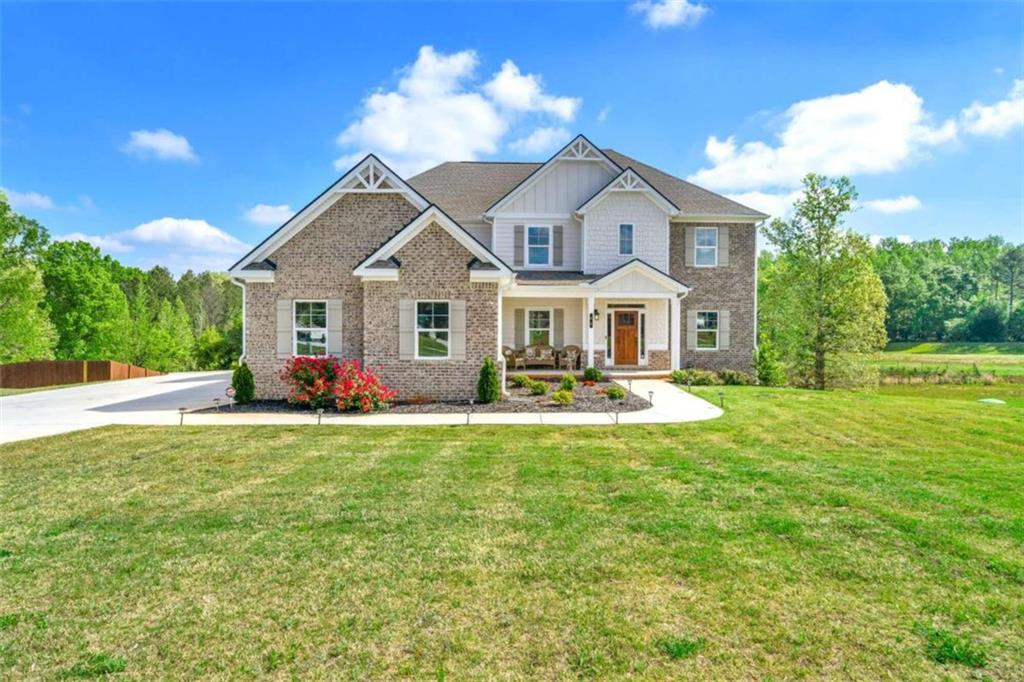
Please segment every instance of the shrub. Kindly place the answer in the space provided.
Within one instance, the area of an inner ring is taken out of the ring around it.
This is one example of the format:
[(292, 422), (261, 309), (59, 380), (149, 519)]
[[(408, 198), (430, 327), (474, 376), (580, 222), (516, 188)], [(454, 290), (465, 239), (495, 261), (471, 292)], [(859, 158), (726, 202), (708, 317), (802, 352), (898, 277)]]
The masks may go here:
[(508, 382), (513, 385), (517, 387), (522, 388), (527, 387), (531, 381), (527, 375), (523, 374), (514, 374), (508, 376)]
[(993, 342), (1004, 340), (1005, 336), (1005, 322), (1002, 308), (992, 303), (985, 303), (976, 310), (969, 323), (970, 341)]
[(671, 375), (671, 382), (684, 385), (687, 384), (701, 386), (720, 385), (721, 381), (716, 373), (711, 371), (692, 368), (674, 370)]
[(549, 384), (544, 381), (529, 381), (528, 387), (532, 394), (537, 396), (544, 395), (549, 391)]
[(584, 371), (583, 376), (585, 380), (595, 382), (600, 382), (603, 378), (603, 374), (598, 368), (594, 367), (587, 367)]
[(777, 349), (767, 336), (762, 335), (758, 346), (754, 353), (754, 367), (758, 382), (765, 386), (783, 386), (786, 382), (786, 376)]
[(563, 389), (557, 391), (552, 394), (551, 398), (553, 402), (561, 406), (567, 406), (573, 404), (573, 395), (571, 391)]
[(727, 385), (748, 386), (758, 383), (755, 377), (745, 372), (728, 369), (724, 369), (718, 374), (723, 384)]
[(364, 412), (374, 411), (387, 408), (397, 395), (395, 391), (383, 385), (372, 370), (362, 368), (359, 361), (352, 360), (342, 363), (333, 391), (337, 408), (342, 411), (357, 410)]
[(290, 403), (307, 406), (311, 409), (325, 408), (334, 403), (334, 384), (341, 372), (341, 367), (336, 358), (329, 356), (292, 356), (278, 374), (289, 387), (287, 399)]
[(577, 381), (575, 377), (572, 373), (566, 373), (562, 375), (560, 382), (560, 390), (572, 392), (577, 387)]
[(626, 390), (622, 386), (616, 385), (612, 385), (607, 389), (606, 394), (609, 399), (614, 400), (621, 400), (625, 399), (626, 395)]
[(1009, 316), (1006, 331), (1007, 341), (1024, 341), (1024, 305), (1018, 305), (1015, 309)]
[(231, 383), (235, 393), (233, 399), (239, 404), (244, 404), (251, 403), (255, 398), (255, 383), (253, 375), (247, 364), (243, 362), (233, 371)]
[(492, 357), (486, 356), (480, 371), (476, 389), (477, 399), (481, 403), (493, 403), (498, 401), (501, 396), (501, 391), (499, 378), (496, 365)]

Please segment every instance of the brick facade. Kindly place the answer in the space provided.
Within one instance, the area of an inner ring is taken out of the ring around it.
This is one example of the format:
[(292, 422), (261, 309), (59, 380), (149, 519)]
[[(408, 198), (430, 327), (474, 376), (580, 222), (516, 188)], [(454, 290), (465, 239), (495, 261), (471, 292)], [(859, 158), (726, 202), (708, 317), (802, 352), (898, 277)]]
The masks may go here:
[[(473, 398), (480, 367), (485, 356), (495, 357), (497, 353), (498, 296), (496, 283), (470, 282), (467, 264), (472, 255), (440, 226), (433, 223), (395, 254), (401, 263), (398, 282), (365, 282), (364, 336), (365, 364), (377, 371), (386, 385), (398, 391), (400, 400), (421, 397), (445, 400)], [(399, 303), (400, 299), (461, 300), (466, 301), (466, 360), (399, 360)]]
[[(729, 266), (699, 268), (685, 266), (684, 224), (672, 223), (670, 237), (670, 275), (691, 287), (690, 294), (681, 300), (682, 314), (680, 336), (682, 366), (716, 370), (727, 369), (751, 371), (756, 329), (755, 296), (756, 249), (756, 227), (752, 224), (727, 224), (701, 223), (700, 226), (716, 226), (729, 228)], [(691, 310), (729, 310), (731, 319), (730, 330), (731, 343), (729, 350), (697, 351), (686, 348), (687, 312)], [(696, 227), (686, 224), (686, 228)]]
[(378, 246), (418, 214), (418, 210), (402, 197), (394, 194), (349, 194), (343, 196), (307, 226), (278, 248), (269, 258), (276, 263), (275, 281), (271, 283), (250, 281), (246, 285), (246, 359), (254, 374), (258, 398), (283, 398), (286, 390), (276, 374), (285, 362), (276, 358), (276, 303), (278, 299), (319, 299), (338, 298), (343, 300), (342, 354), (345, 359), (362, 359), (364, 354), (363, 282), (352, 275), (352, 270)]

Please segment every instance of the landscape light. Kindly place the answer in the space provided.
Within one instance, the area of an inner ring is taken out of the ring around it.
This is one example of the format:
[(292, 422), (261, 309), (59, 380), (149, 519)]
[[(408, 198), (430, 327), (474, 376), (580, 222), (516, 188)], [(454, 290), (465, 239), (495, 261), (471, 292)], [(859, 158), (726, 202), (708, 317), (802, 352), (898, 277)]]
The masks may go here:
[(183, 425), (183, 420), (186, 409), (185, 407), (180, 407), (178, 408), (179, 416), (179, 425)]
[(220, 402), (220, 398), (218, 397), (217, 397), (213, 399), (213, 401), (216, 409), (219, 413)]
[(720, 400), (720, 405), (723, 409), (724, 407), (724, 399), (725, 395), (724, 391), (719, 391), (718, 393)]
[(316, 413), (317, 411), (317, 425), (320, 425), (321, 423), (322, 416), (324, 412), (324, 410), (321, 406), (321, 408), (317, 408)]
[(653, 405), (653, 401), (654, 391), (652, 390), (648, 392), (649, 401), (651, 405), (652, 407)]

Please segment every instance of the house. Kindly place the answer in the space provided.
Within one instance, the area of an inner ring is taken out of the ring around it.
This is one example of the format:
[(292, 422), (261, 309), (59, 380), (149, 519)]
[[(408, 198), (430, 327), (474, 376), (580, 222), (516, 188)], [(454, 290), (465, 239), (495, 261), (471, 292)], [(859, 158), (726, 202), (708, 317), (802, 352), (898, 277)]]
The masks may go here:
[(403, 397), (463, 398), (471, 396), (485, 355), (502, 362), (502, 347), (522, 348), (532, 344), (581, 347), (581, 364), (615, 372), (666, 371), (681, 367), (750, 369), (756, 329), (756, 225), (767, 216), (610, 149), (600, 149), (581, 134), (543, 163), (446, 162), (410, 178), (402, 178), (373, 155), (367, 156), (234, 265), (229, 273), (244, 289), (244, 356), (254, 373), (260, 397), (282, 397), (285, 388), (276, 375), (287, 357), (304, 354), (327, 354), (363, 361)]

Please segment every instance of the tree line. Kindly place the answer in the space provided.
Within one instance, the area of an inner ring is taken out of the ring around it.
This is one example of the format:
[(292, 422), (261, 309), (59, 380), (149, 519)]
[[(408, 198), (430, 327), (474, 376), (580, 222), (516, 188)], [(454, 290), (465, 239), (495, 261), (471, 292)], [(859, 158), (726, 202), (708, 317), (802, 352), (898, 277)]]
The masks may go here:
[(44, 226), (13, 211), (0, 192), (0, 363), (40, 359), (99, 359), (126, 362), (160, 371), (227, 368), (240, 356), (242, 331), (241, 291), (224, 273), (187, 271), (177, 280), (161, 265), (148, 270), (126, 266), (83, 241), (54, 241)]

